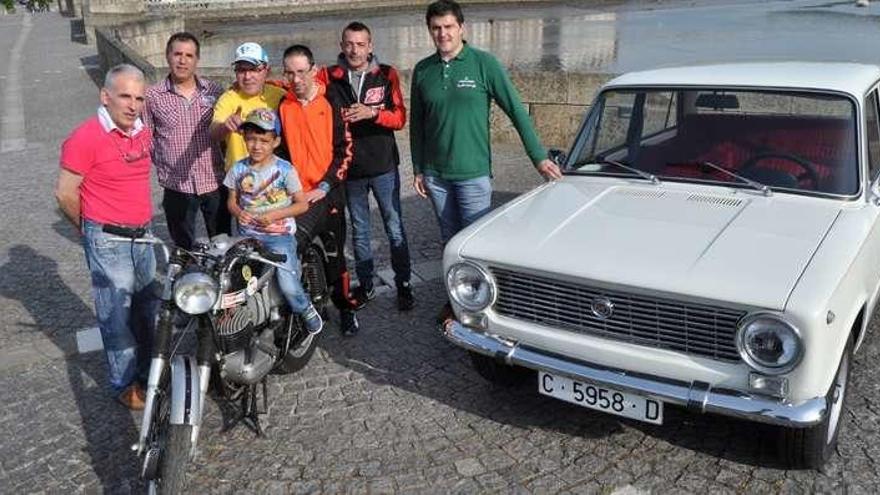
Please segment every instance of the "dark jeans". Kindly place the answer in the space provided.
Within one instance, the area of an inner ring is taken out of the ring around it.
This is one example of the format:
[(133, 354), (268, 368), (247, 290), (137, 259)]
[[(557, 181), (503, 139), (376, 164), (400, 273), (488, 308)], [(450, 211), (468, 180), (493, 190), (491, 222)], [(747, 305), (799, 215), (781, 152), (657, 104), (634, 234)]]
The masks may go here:
[(201, 210), (209, 238), (221, 233), (230, 234), (231, 217), (226, 207), (228, 191), (223, 185), (215, 191), (200, 195), (179, 192), (171, 189), (164, 188), (163, 207), (170, 236), (176, 245), (185, 249), (191, 249), (195, 238), (196, 214)]
[(375, 177), (360, 179), (347, 179), (346, 184), (347, 202), (352, 225), (352, 236), (356, 266), (356, 272), (362, 286), (371, 286), (374, 273), (374, 265), (371, 244), (371, 228), (369, 194), (371, 190), (378, 205), (383, 221), (385, 232), (390, 244), (391, 260), (392, 268), (395, 274), (395, 282), (399, 285), (410, 280), (411, 272), (411, 263), (406, 234), (403, 225), (400, 200), (400, 179), (398, 169), (393, 170)]
[(344, 186), (337, 186), (328, 193), (323, 199), (311, 204), (307, 212), (296, 217), (297, 229), (295, 236), (298, 247), (301, 251), (306, 248), (314, 237), (320, 236), (328, 256), (328, 265), (326, 269), (328, 283), (334, 287), (331, 297), (335, 306), (340, 310), (353, 310), (356, 303), (350, 299), (350, 277), (346, 264), (344, 253), (344, 248), (346, 239), (345, 204)]

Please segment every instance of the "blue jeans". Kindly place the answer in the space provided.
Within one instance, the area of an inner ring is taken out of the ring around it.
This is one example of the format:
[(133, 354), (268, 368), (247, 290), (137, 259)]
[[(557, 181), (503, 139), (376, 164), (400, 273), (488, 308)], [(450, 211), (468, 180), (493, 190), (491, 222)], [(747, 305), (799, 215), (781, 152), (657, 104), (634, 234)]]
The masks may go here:
[(155, 275), (156, 263), (152, 245), (108, 241), (113, 235), (102, 232), (102, 225), (91, 221), (84, 220), (82, 243), (91, 277), (96, 313), (109, 369), (109, 381), (115, 392), (120, 392), (137, 380), (145, 383), (149, 368), (158, 299), (155, 294)]
[(454, 235), (489, 212), (491, 208), (492, 187), (490, 177), (487, 176), (464, 180), (445, 180), (438, 177), (425, 175), (424, 179), (440, 226), (442, 240), (445, 245)]
[(271, 235), (248, 233), (241, 234), (261, 240), (268, 249), (277, 254), (285, 254), (287, 258), (283, 265), (292, 272), (276, 269), (277, 280), (280, 288), (293, 312), (300, 314), (304, 312), (311, 304), (310, 298), (306, 295), (301, 283), (301, 267), (296, 253), (297, 245), (295, 237), (291, 235)]
[(395, 274), (395, 282), (399, 285), (410, 280), (411, 272), (411, 263), (406, 234), (403, 225), (400, 200), (400, 179), (398, 169), (393, 170), (375, 177), (360, 179), (350, 179), (346, 181), (347, 204), (352, 225), (352, 235), (357, 275), (362, 285), (371, 284), (374, 273), (374, 265), (371, 247), (371, 229), (369, 195), (371, 189), (379, 208), (383, 221), (385, 232), (390, 244), (391, 260), (392, 268)]

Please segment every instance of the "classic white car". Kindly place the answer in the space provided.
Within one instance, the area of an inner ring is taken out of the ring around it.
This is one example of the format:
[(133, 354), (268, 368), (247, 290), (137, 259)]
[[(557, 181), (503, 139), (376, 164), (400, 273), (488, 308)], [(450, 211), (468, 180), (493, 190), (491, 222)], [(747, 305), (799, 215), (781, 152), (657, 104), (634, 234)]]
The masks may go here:
[(726, 415), (778, 426), (782, 458), (791, 466), (819, 467), (828, 459), (836, 444), (853, 355), (864, 339), (880, 286), (880, 123), (878, 119), (878, 66), (834, 63), (755, 63), (661, 69), (622, 75), (602, 87), (563, 163), (565, 176), (518, 197), (458, 234), (446, 247), (443, 261), (446, 285), (457, 318), (443, 329), (448, 339), (470, 352), (477, 372), (498, 383), (517, 382), (527, 367), (538, 371), (536, 385), (540, 393), (611, 414), (659, 424), (669, 403), (694, 411)]

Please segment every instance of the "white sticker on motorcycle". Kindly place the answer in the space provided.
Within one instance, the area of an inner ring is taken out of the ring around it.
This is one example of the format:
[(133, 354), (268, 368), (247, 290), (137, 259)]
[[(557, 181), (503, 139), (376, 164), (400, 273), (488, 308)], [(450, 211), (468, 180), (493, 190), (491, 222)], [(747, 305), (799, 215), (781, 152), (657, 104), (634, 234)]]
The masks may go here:
[(251, 296), (257, 292), (258, 284), (259, 280), (258, 277), (251, 277), (247, 282), (246, 292), (248, 296)]
[(235, 306), (242, 303), (246, 300), (247, 296), (246, 290), (243, 290), (232, 293), (224, 294), (221, 299), (221, 309), (224, 309)]

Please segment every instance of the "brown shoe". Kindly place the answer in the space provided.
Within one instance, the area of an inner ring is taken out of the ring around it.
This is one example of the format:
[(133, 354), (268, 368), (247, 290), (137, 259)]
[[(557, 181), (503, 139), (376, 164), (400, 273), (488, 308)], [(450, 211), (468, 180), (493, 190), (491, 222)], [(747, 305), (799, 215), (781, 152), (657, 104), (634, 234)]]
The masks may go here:
[(118, 401), (129, 409), (138, 411), (144, 409), (145, 405), (145, 393), (138, 383), (133, 383), (121, 392), (117, 397)]
[(444, 304), (444, 305), (436, 319), (436, 321), (442, 331), (446, 329), (455, 317), (451, 304), (448, 302)]

